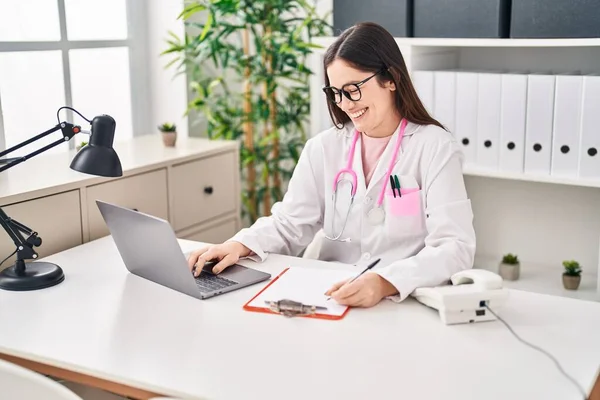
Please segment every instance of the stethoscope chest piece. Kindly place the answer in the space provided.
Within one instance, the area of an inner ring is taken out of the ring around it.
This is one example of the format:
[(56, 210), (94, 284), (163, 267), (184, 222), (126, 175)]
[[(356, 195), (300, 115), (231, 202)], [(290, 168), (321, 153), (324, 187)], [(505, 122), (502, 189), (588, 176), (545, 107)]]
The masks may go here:
[(370, 224), (377, 225), (382, 224), (385, 218), (385, 212), (381, 206), (377, 206), (369, 210), (369, 211), (367, 215), (368, 220)]

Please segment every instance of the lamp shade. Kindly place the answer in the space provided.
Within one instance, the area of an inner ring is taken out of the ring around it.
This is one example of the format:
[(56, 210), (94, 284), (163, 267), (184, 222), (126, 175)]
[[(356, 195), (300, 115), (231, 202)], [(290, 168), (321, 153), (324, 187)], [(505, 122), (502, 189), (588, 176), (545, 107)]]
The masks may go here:
[(122, 176), (122, 167), (118, 156), (113, 147), (113, 143), (116, 124), (115, 120), (109, 115), (100, 115), (95, 117), (92, 121), (91, 133), (89, 143), (78, 152), (72, 161), (70, 167), (74, 170), (93, 175), (109, 177), (115, 177)]

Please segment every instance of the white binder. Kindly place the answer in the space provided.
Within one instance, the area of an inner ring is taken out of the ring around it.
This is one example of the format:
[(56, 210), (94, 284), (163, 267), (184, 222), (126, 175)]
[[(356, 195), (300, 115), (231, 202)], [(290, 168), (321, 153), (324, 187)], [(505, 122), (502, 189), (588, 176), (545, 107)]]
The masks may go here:
[(499, 165), (500, 133), (500, 124), (501, 74), (488, 72), (478, 74), (478, 96), (477, 119), (477, 166), (487, 169), (498, 169)]
[(527, 93), (526, 127), (525, 140), (525, 155), (524, 172), (529, 174), (544, 175), (550, 175), (551, 165), (553, 120), (555, 91), (555, 75), (542, 75), (532, 74), (528, 76)]
[(456, 72), (456, 105), (455, 136), (462, 149), (465, 160), (465, 165), (475, 165), (477, 161), (476, 157), (477, 153), (477, 107), (478, 85), (478, 74), (475, 72)]
[(430, 115), (433, 115), (434, 82), (433, 71), (416, 70), (412, 72), (412, 78), (413, 84), (421, 101)]
[(502, 74), (501, 101), (501, 112), (500, 135), (501, 139), (500, 148), (500, 170), (514, 172), (523, 172), (524, 164), (525, 128), (526, 115), (527, 75), (521, 74)]
[(551, 167), (551, 176), (575, 177), (578, 175), (579, 143), (579, 135), (581, 124), (581, 101), (583, 77), (576, 75), (556, 75), (553, 135)]
[(600, 82), (600, 76), (591, 76), (583, 76), (582, 107), (579, 160), (578, 176), (584, 178), (596, 178), (600, 179)]
[(433, 116), (454, 135), (455, 131), (455, 115), (456, 93), (456, 73), (453, 71), (434, 71), (434, 93)]

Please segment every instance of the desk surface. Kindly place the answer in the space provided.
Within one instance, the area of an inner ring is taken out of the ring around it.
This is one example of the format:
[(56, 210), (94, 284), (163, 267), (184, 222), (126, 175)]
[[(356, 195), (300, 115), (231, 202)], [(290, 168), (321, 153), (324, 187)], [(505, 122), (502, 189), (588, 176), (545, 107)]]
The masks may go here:
[[(517, 341), (499, 321), (466, 325), (444, 326), (437, 313), (410, 298), (400, 304), (385, 301), (371, 309), (352, 309), (342, 321), (331, 321), (302, 318), (288, 319), (278, 316), (244, 311), (241, 306), (265, 284), (261, 284), (207, 300), (198, 300), (127, 273), (110, 236), (46, 258), (65, 269), (66, 280), (58, 286), (35, 292), (0, 292), (0, 352), (154, 392), (190, 398), (223, 399), (363, 399), (367, 398), (454, 399), (581, 399), (577, 391), (548, 358)], [(551, 352), (589, 393), (594, 384), (600, 364), (600, 303), (511, 290), (509, 301), (500, 313), (523, 338)], [(248, 264), (276, 275), (286, 266), (332, 267), (312, 260), (272, 255), (264, 264)], [(184, 252), (197, 247), (199, 243), (180, 241)]]

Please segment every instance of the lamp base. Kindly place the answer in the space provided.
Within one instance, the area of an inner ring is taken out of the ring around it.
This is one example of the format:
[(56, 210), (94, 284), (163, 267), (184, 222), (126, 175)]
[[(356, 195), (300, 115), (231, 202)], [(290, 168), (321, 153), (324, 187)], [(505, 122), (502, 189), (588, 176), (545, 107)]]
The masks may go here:
[(36, 290), (50, 287), (61, 283), (65, 278), (63, 271), (58, 265), (46, 262), (33, 262), (29, 263), (25, 263), (25, 270), (22, 272), (17, 272), (16, 264), (1, 271), (0, 272), (0, 289), (15, 291), (25, 291)]

